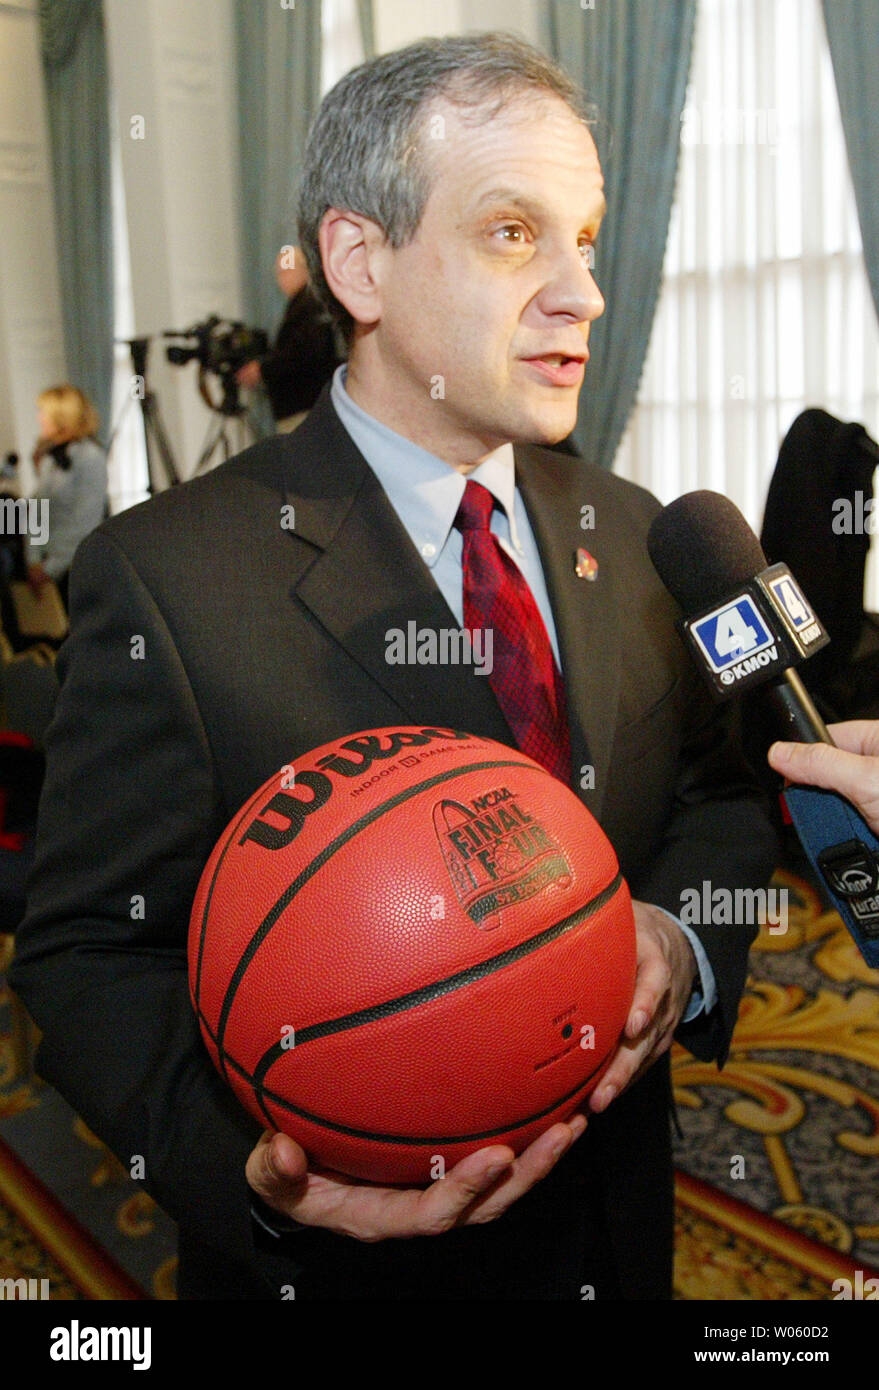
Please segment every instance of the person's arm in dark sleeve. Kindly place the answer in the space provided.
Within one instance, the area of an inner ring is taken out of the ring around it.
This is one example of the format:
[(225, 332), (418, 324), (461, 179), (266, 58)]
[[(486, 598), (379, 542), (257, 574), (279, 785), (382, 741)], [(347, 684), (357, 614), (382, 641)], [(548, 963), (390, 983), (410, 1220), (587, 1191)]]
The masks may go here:
[[(639, 624), (628, 639), (632, 650), (653, 652), (651, 660), (666, 662), (674, 683), (667, 697), (673, 716), (669, 722), (663, 760), (662, 797), (667, 808), (660, 833), (649, 845), (638, 845), (628, 874), (634, 898), (660, 907), (695, 935), (706, 958), (711, 977), (706, 981), (702, 962), (693, 946), (698, 972), (675, 1037), (701, 1060), (725, 1062), (747, 974), (749, 948), (758, 932), (754, 914), (729, 925), (703, 923), (687, 910), (697, 889), (701, 902), (703, 882), (735, 895), (736, 890), (766, 890), (777, 863), (778, 841), (771, 817), (769, 799), (741, 749), (742, 703), (738, 700), (715, 703), (674, 627), (681, 610), (662, 583), (648, 557), (649, 528), (663, 507), (645, 488), (627, 486), (624, 499), (626, 519), (616, 541), (620, 553), (638, 537), (628, 579), (632, 592), (638, 592)], [(712, 1006), (689, 1016), (708, 982)], [(622, 818), (625, 809), (617, 808), (614, 818)]]
[[(661, 845), (645, 881), (640, 881), (638, 896), (680, 918), (688, 891), (701, 889), (705, 880), (715, 889), (766, 889), (777, 862), (778, 845), (767, 802), (740, 750), (737, 707), (715, 705), (694, 668), (687, 667), (681, 676), (685, 684), (686, 733), (679, 755), (673, 809)], [(725, 925), (698, 922), (690, 923), (708, 958), (717, 989), (715, 1008), (679, 1026), (675, 1036), (699, 1059), (725, 1062), (747, 973), (748, 948), (758, 934), (758, 926), (754, 920)]]
[(61, 688), (47, 740), (47, 773), (39, 809), (36, 858), (30, 879), (27, 915), (16, 936), (16, 955), (10, 979), (43, 1032), (36, 1066), (128, 1168), (139, 1154), (145, 1163), (144, 1187), (175, 1220), (185, 1214), (188, 1229), (203, 1242), (246, 1264), (253, 1256), (253, 1238), (245, 1163), (261, 1132), (215, 1071), (202, 1045), (188, 990), (186, 951), (189, 909), (203, 867), (227, 818), (214, 778), (212, 755), (189, 682), (164, 619), (127, 557), (114, 540), (98, 530), (79, 547), (70, 578), (72, 629), (57, 662)]

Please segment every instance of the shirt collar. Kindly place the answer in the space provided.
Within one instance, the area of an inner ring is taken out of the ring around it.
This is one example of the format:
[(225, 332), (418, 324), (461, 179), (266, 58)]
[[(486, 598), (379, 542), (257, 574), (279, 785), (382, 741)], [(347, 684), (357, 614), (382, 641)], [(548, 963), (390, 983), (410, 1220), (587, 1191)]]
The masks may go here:
[(484, 485), (502, 505), (508, 518), (512, 543), (519, 550), (515, 516), (515, 464), (512, 443), (504, 444), (487, 456), (466, 478), (447, 463), (383, 424), (352, 400), (345, 387), (347, 364), (343, 363), (334, 372), (330, 397), (342, 423), (378, 478), (425, 563), (433, 568), (447, 542), (468, 478)]

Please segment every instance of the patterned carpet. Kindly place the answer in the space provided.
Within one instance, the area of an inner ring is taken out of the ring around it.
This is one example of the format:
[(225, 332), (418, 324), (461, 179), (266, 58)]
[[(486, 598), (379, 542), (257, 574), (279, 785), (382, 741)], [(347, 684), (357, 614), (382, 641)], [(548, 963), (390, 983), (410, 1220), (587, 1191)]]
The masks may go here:
[(54, 1090), (34, 1077), (28, 1065), (36, 1041), (20, 1006), (16, 1007), (5, 984), (5, 971), (11, 958), (12, 939), (0, 933), (0, 1278), (50, 1278), (51, 1298), (175, 1298), (176, 1227)]
[(751, 953), (751, 969), (728, 1062), (721, 1072), (675, 1046), (672, 1057), (673, 1080), (683, 1138), (675, 1147), (678, 1167), (792, 1229), (852, 1257), (862, 1266), (879, 1262), (879, 973), (866, 967), (836, 912), (827, 910), (812, 886), (793, 873), (778, 872), (773, 883), (789, 890), (788, 931), (780, 936), (763, 930)]
[(716, 1300), (818, 1301), (834, 1299), (834, 1281), (843, 1277), (855, 1286), (855, 1270), (860, 1267), (867, 1279), (877, 1272), (858, 1264), (849, 1257), (798, 1233), (786, 1225), (679, 1171), (676, 1176), (674, 1296), (679, 1300), (695, 1301)]
[(64, 1209), (57, 1200), (18, 1159), (11, 1149), (0, 1140), (0, 1279), (35, 1280), (40, 1291), (53, 1300), (132, 1300), (145, 1298), (144, 1292)]

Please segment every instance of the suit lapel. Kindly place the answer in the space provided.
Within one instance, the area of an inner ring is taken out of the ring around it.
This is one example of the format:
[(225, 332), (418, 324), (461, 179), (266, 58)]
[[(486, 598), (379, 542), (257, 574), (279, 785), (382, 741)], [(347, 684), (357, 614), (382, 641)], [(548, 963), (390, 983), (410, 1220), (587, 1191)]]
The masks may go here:
[(437, 630), (458, 628), (455, 618), (378, 481), (337, 417), (326, 388), (308, 417), (292, 437), (286, 470), (286, 501), (295, 508), (294, 534), (316, 548), (314, 558), (305, 562), (291, 591), (345, 650), (399, 706), (409, 721), (455, 727), (513, 743), (513, 739), (485, 675), (477, 675), (472, 666), (391, 664), (386, 659), (389, 630)]
[[(598, 819), (603, 804), (614, 733), (620, 681), (618, 578), (614, 576), (613, 556), (608, 549), (608, 526), (602, 530), (602, 502), (595, 497), (596, 481), (591, 480), (581, 460), (524, 445), (515, 446), (517, 482), (537, 541), (558, 635), (565, 680), (575, 789), (581, 788), (581, 766), (591, 765), (594, 770), (594, 790), (580, 790), (581, 798)], [(586, 547), (599, 563), (594, 582), (581, 578), (574, 572), (577, 547)], [(580, 528), (581, 508), (586, 502), (596, 506), (597, 528), (585, 531)]]

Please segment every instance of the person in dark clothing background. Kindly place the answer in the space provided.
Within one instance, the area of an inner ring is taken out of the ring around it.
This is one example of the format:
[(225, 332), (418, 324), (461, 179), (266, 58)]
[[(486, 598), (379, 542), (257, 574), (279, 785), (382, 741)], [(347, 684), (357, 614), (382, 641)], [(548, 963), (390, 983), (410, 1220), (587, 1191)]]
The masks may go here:
[(308, 275), (303, 254), (291, 246), (283, 246), (278, 254), (275, 267), (276, 280), (288, 303), (273, 346), (267, 354), (244, 365), (237, 374), (239, 384), (249, 388), (264, 386), (278, 432), (289, 432), (299, 424), (343, 358), (337, 348), (335, 331), (320, 303), (308, 284)]

